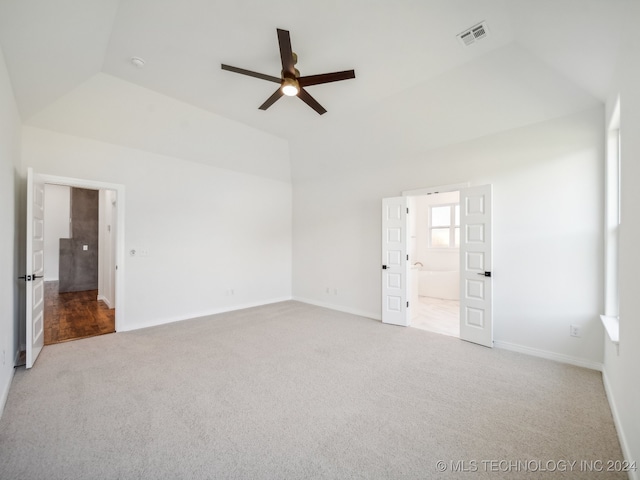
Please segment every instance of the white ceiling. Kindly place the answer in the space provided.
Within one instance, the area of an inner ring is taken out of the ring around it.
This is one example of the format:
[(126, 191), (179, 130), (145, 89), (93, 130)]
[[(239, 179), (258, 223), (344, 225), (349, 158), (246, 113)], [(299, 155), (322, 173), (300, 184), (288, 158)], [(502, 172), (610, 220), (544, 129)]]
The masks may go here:
[[(47, 126), (42, 113), (84, 84), (109, 75), (288, 140), (310, 130), (330, 128), (397, 96), (429, 85), (447, 90), (445, 79), (452, 78), (466, 65), (496, 62), (495, 56), (504, 53), (506, 62), (518, 50), (537, 70), (548, 80), (550, 68), (561, 84), (557, 92), (566, 92), (569, 84), (579, 95), (598, 103), (604, 101), (613, 70), (618, 42), (617, 26), (628, 0), (132, 0), (0, 0), (0, 40), (23, 122)], [(221, 62), (278, 77), (280, 68), (276, 28), (289, 29), (302, 76), (355, 68), (357, 79), (307, 88), (329, 112), (321, 117), (297, 98), (282, 98), (266, 112), (257, 107), (274, 92), (276, 84), (220, 70)], [(456, 34), (480, 21), (488, 22), (490, 37), (466, 49), (457, 41)], [(471, 88), (480, 80), (472, 77), (455, 81), (457, 89)], [(135, 68), (129, 61), (135, 55), (147, 61), (144, 69)], [(577, 108), (584, 108), (585, 102), (571, 102)]]

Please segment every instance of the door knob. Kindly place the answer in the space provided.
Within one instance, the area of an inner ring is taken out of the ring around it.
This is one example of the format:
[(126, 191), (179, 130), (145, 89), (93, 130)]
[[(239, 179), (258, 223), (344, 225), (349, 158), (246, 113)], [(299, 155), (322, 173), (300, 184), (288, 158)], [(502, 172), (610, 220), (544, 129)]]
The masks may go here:
[(43, 278), (43, 276), (41, 274), (40, 276), (36, 275), (24, 275), (17, 278), (20, 279), (27, 281), (31, 281), (39, 278)]

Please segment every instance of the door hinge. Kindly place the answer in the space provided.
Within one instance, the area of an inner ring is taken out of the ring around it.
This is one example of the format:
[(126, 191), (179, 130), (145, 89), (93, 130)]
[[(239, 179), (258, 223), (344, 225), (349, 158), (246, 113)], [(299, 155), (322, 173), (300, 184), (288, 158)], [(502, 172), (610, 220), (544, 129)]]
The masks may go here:
[(409, 308), (409, 303), (407, 300), (407, 308)]
[(407, 206), (406, 210), (406, 213), (409, 214), (409, 208)]
[(407, 253), (406, 258), (407, 262), (409, 260), (409, 256)]

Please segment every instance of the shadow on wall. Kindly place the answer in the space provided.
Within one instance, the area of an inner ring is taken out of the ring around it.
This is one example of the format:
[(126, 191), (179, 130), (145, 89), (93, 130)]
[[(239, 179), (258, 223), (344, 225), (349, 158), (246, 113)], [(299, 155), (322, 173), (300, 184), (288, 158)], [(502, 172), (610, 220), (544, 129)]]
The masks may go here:
[(60, 238), (59, 284), (59, 292), (72, 292), (98, 289), (98, 244), (99, 232), (98, 228), (99, 210), (99, 191), (79, 188), (71, 188), (71, 238)]
[[(26, 227), (26, 192), (26, 184), (22, 176), (19, 168), (14, 168), (15, 216), (14, 249), (14, 279), (26, 273), (26, 253), (25, 249)], [(26, 325), (24, 320), (26, 315), (26, 292), (24, 287), (25, 281), (21, 281), (16, 284), (14, 292), (14, 320), (15, 324), (14, 339), (14, 350), (17, 359), (17, 352), (23, 349), (24, 341), (26, 337)]]

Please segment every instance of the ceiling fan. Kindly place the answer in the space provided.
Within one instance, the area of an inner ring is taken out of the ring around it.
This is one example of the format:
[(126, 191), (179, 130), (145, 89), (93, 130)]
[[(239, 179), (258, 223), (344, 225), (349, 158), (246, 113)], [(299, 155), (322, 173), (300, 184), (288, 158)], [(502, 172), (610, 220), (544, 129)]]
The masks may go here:
[(310, 86), (355, 78), (355, 71), (353, 70), (306, 76), (300, 76), (300, 72), (295, 67), (297, 56), (292, 50), (289, 31), (277, 29), (282, 68), (281, 77), (276, 77), (222, 64), (221, 69), (281, 84), (279, 88), (258, 108), (265, 111), (283, 95), (292, 96), (297, 96), (308, 105), (321, 115), (327, 112), (304, 88)]

